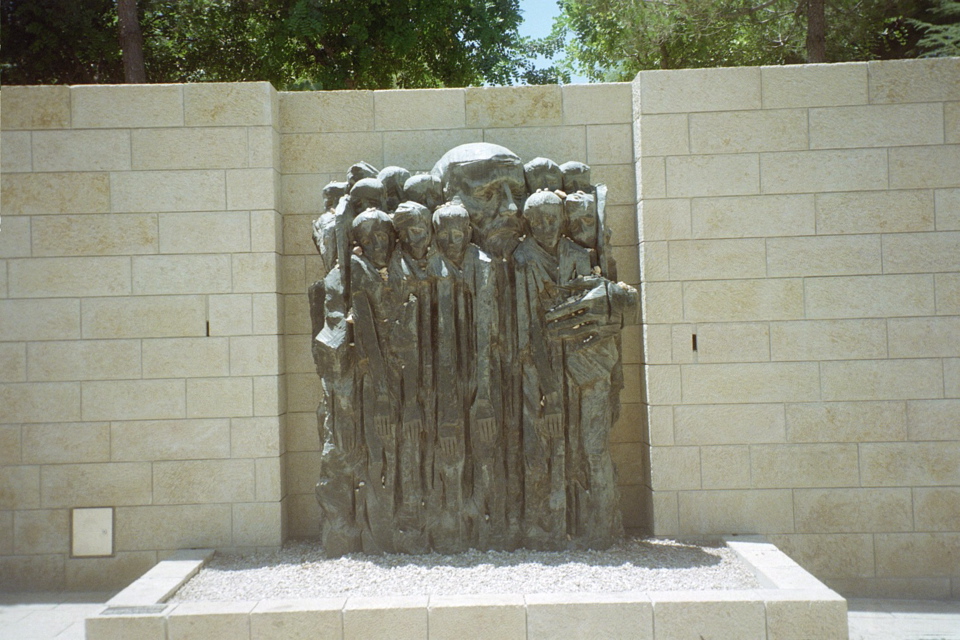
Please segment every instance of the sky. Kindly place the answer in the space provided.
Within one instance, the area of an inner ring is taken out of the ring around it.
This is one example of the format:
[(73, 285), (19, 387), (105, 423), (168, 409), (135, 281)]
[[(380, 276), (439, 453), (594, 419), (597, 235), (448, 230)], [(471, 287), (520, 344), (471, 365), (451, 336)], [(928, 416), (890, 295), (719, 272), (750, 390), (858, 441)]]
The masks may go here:
[[(561, 13), (556, 0), (520, 0), (520, 8), (522, 12), (523, 21), (519, 28), (520, 35), (540, 38), (549, 34), (553, 23), (553, 19)], [(576, 84), (589, 82), (586, 77), (574, 73), (571, 78), (571, 82)], [(549, 65), (543, 64), (544, 67)]]

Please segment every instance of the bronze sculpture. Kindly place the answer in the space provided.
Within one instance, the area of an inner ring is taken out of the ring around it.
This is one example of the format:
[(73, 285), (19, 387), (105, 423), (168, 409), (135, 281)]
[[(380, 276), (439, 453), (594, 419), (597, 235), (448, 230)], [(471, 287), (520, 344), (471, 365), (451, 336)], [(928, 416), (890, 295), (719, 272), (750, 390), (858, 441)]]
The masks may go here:
[(379, 171), (365, 162), (350, 168), (345, 182), (326, 185), (324, 211), (314, 224), (314, 240), (323, 258), (325, 277), (309, 288), (315, 357), (324, 390), (318, 417), (323, 447), (317, 497), (321, 507), (321, 537), (327, 555), (336, 556), (354, 551), (419, 553), (483, 549), (607, 547), (622, 533), (614, 469), (608, 449), (610, 430), (617, 416), (621, 384), (619, 331), (636, 312), (637, 290), (617, 281), (604, 218), (605, 186), (590, 184), (589, 166), (537, 158), (524, 166), (515, 154), (497, 145), (476, 142), (447, 151), (429, 175), (411, 175), (400, 166)]

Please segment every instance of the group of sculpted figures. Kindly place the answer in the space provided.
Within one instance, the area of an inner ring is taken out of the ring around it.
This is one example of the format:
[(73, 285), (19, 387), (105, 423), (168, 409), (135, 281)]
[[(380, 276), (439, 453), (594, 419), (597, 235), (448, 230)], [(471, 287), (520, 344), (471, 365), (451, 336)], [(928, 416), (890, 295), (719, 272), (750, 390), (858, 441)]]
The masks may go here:
[(452, 149), (439, 160), (430, 174), (413, 175), (398, 166), (378, 171), (365, 162), (351, 166), (345, 182), (332, 182), (323, 189), (325, 211), (314, 223), (314, 239), (323, 261), (324, 277), (309, 288), (314, 354), (324, 393), (318, 412), (322, 449), (318, 490), (323, 550), (332, 557), (352, 552), (451, 553), (467, 550), (605, 548), (622, 533), (614, 467), (608, 450), (609, 432), (618, 415), (621, 381), (620, 329), (636, 313), (637, 291), (617, 281), (604, 218), (605, 186), (590, 184), (590, 167), (574, 161), (560, 166), (542, 157), (525, 164), (505, 147), (475, 142)]

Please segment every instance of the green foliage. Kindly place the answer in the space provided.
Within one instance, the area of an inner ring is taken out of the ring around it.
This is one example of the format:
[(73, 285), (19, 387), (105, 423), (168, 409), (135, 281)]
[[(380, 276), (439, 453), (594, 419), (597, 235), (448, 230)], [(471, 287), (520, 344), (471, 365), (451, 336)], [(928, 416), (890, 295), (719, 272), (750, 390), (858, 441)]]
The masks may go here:
[[(516, 33), (521, 17), (517, 0), (139, 0), (148, 81), (157, 82), (228, 81), (268, 80), (280, 89), (359, 89), (456, 86), (552, 81), (564, 77), (555, 70), (536, 71), (532, 61), (536, 49)], [(25, 84), (123, 82), (115, 2), (107, 0), (0, 0), (3, 8), (0, 54), (3, 82)]]
[[(806, 0), (558, 0), (562, 13), (554, 26), (552, 37), (569, 37), (565, 58), (560, 64), (596, 80), (630, 80), (642, 69), (708, 67), (800, 63), (806, 61)], [(918, 36), (906, 20), (921, 14), (931, 0), (828, 0), (826, 6), (828, 61), (860, 60), (881, 57), (906, 57), (918, 55), (914, 45)]]
[(924, 34), (917, 44), (924, 50), (923, 57), (932, 57), (960, 56), (960, 2), (953, 0), (938, 0), (937, 6), (932, 9), (932, 13), (938, 20), (937, 24), (920, 20), (911, 20), (912, 24), (922, 30)]

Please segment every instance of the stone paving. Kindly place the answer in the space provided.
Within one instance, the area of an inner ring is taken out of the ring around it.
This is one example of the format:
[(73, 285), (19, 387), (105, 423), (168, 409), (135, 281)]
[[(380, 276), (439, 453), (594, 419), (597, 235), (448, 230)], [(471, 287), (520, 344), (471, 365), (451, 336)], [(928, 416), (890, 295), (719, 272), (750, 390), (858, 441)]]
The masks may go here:
[[(101, 592), (69, 593), (38, 592), (34, 593), (0, 593), (0, 640), (85, 640), (83, 618), (98, 612), (113, 594)], [(960, 640), (960, 601), (933, 601), (850, 599), (849, 604), (850, 640)]]

